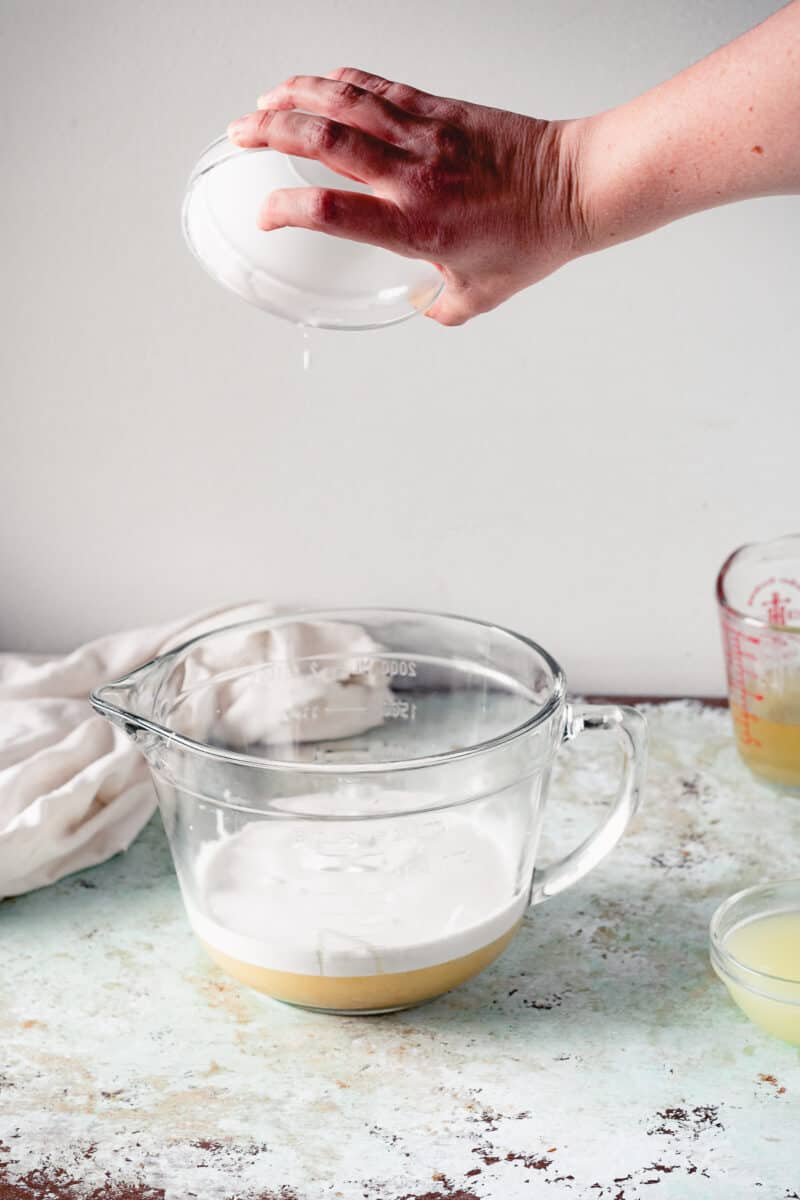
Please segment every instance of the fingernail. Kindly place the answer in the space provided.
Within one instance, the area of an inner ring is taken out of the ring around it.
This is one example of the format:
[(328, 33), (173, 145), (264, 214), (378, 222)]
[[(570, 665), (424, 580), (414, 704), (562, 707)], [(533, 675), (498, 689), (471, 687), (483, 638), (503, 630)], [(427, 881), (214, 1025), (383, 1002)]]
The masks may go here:
[(227, 135), (230, 140), (235, 140), (242, 135), (249, 119), (245, 116), (232, 121), (229, 125), (227, 131)]
[(259, 96), (257, 103), (257, 108), (261, 110), (269, 108), (274, 95), (273, 91), (269, 91)]

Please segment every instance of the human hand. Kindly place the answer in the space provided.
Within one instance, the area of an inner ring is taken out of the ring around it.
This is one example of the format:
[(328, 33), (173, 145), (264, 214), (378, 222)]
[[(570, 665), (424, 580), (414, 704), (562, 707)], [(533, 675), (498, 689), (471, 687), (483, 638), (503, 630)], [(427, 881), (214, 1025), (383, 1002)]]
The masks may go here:
[(401, 254), (435, 262), (447, 285), (427, 315), (447, 325), (459, 324), (495, 306), (579, 255), (615, 245), (694, 212), (751, 197), (800, 192), (800, 90), (797, 86), (797, 63), (800, 59), (800, 0), (793, 0), (763, 23), (673, 78), (615, 109), (579, 120), (552, 122), (434, 95), (347, 67), (327, 77), (293, 77), (260, 98), (259, 111), (232, 123), (228, 134), (241, 147), (271, 146), (288, 153), (318, 159), (333, 170), (368, 183), (373, 195), (322, 188), (280, 189), (266, 199), (259, 223), (266, 230), (296, 225), (382, 246)]
[(368, 183), (373, 195), (327, 188), (280, 189), (267, 196), (258, 223), (266, 231), (294, 225), (380, 246), (403, 255), (435, 262), (447, 285), (427, 315), (445, 325), (456, 325), (493, 308), (521, 289), (546, 276), (587, 248), (577, 165), (580, 123), (548, 121), (434, 95), (348, 67), (324, 77), (292, 77), (259, 98), (259, 110), (232, 123), (228, 136), (241, 147), (269, 146), (283, 152), (318, 160), (340, 174)]

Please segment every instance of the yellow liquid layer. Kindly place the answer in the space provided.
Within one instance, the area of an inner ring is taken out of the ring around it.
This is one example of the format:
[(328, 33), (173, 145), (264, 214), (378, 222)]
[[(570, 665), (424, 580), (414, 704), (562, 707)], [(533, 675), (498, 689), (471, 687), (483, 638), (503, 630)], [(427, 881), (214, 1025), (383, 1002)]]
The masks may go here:
[(731, 708), (739, 751), (746, 764), (756, 774), (778, 785), (800, 789), (800, 700), (795, 699), (795, 703), (782, 705), (778, 697), (767, 698), (763, 704), (755, 702), (751, 714), (732, 704)]
[(202, 942), (210, 957), (227, 973), (240, 982), (258, 991), (285, 1002), (308, 1007), (341, 1012), (367, 1012), (409, 1007), (441, 995), (481, 972), (505, 950), (519, 928), (518, 923), (496, 940), (466, 955), (433, 966), (406, 971), (364, 976), (317, 976), (270, 969), (233, 958), (206, 942)]
[(734, 1000), (750, 1019), (770, 1034), (800, 1046), (800, 911), (769, 915), (752, 921), (736, 929), (725, 939), (724, 948), (744, 966), (779, 978), (752, 982), (759, 992), (770, 992), (770, 997), (757, 994), (726, 977), (725, 981)]

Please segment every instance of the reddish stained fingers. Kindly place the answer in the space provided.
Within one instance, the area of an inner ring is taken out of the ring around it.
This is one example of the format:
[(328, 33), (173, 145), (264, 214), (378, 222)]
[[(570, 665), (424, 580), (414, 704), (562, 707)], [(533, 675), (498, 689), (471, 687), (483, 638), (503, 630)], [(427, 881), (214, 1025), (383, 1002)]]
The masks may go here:
[(261, 110), (234, 121), (229, 127), (228, 134), (234, 143), (244, 148), (270, 147), (285, 153), (319, 160), (334, 171), (368, 182), (386, 180), (394, 175), (398, 166), (406, 157), (402, 150), (359, 130), (325, 117), (290, 111)]
[(384, 99), (408, 113), (420, 117), (440, 116), (445, 112), (460, 110), (464, 107), (460, 102), (422, 91), (410, 85), (389, 80), (356, 68), (344, 67), (329, 73), (328, 78), (337, 81), (351, 83)]
[(406, 256), (415, 256), (409, 243), (403, 215), (395, 205), (388, 201), (365, 194), (321, 188), (276, 189), (267, 197), (259, 216), (258, 226), (265, 231), (288, 227), (304, 228), (388, 248)]
[(390, 101), (350, 82), (312, 76), (293, 76), (258, 98), (258, 108), (279, 111), (298, 109), (335, 119), (394, 145), (404, 145), (420, 123), (415, 117)]

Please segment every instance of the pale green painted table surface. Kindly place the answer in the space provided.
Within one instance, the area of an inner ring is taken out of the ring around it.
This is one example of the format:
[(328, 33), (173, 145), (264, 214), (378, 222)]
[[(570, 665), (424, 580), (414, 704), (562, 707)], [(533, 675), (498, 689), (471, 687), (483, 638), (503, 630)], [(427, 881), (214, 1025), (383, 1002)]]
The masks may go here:
[[(0, 904), (0, 1200), (166, 1198), (293, 1200), (519, 1200), (532, 1198), (789, 1200), (800, 1197), (800, 1050), (769, 1038), (745, 1021), (707, 965), (707, 922), (717, 902), (732, 891), (765, 878), (800, 875), (800, 802), (754, 783), (735, 755), (726, 712), (680, 702), (648, 709), (652, 750), (645, 808), (620, 848), (582, 884), (534, 911), (507, 955), (470, 985), (417, 1010), (383, 1018), (322, 1017), (262, 1000), (230, 983), (207, 962), (189, 932), (158, 818), (125, 856), (25, 897)], [(597, 819), (618, 765), (603, 739), (566, 749), (554, 783), (543, 857), (566, 850)]]

